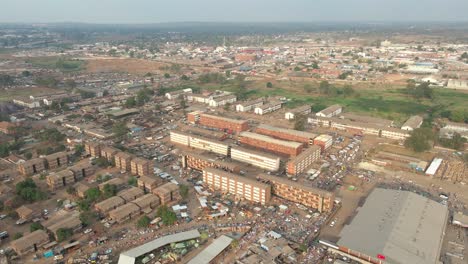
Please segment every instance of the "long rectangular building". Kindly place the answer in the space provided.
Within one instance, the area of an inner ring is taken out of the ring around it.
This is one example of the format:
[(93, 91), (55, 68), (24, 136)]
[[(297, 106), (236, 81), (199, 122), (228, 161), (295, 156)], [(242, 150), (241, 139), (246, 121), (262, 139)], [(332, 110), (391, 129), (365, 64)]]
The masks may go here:
[(198, 123), (201, 125), (218, 129), (223, 130), (238, 132), (245, 131), (249, 129), (249, 126), (247, 121), (234, 119), (218, 116), (201, 113), (200, 115), (199, 113), (199, 118)]
[(303, 144), (295, 142), (281, 140), (277, 139), (267, 136), (255, 133), (249, 132), (241, 132), (240, 135), (240, 142), (243, 144), (258, 148), (264, 149), (270, 151), (281, 154), (284, 154), (292, 156), (297, 156), (301, 152), (303, 148)]
[(274, 172), (279, 170), (280, 164), (280, 158), (276, 156), (267, 153), (263, 153), (256, 151), (240, 147), (231, 147), (231, 159), (242, 162), (247, 163), (260, 168), (270, 171)]
[(313, 139), (318, 135), (313, 133), (295, 130), (276, 127), (262, 124), (263, 125), (259, 125), (255, 131), (257, 133), (274, 137), (280, 139), (298, 142), (303, 143), (308, 145), (312, 145), (313, 143)]
[(319, 146), (315, 145), (311, 146), (296, 157), (291, 160), (287, 163), (287, 173), (290, 175), (297, 175), (303, 172), (311, 165), (316, 161), (320, 159), (321, 147)]
[(207, 156), (198, 154), (193, 152), (185, 152), (182, 156), (182, 166), (185, 168), (189, 168), (194, 169), (200, 171), (208, 167), (220, 169), (236, 173), (240, 172), (240, 167), (238, 164), (230, 162), (226, 162), (214, 159)]
[(170, 133), (170, 138), (171, 142), (179, 144), (197, 149), (199, 149), (227, 156), (229, 155), (230, 146), (229, 145), (216, 140), (214, 140), (199, 136), (189, 134), (184, 132), (172, 130)]
[(272, 186), (272, 193), (277, 196), (293, 202), (302, 204), (302, 205), (316, 209), (320, 212), (331, 211), (334, 205), (334, 194), (330, 192), (323, 190), (306, 186), (300, 184), (280, 177), (264, 174), (260, 174), (259, 178)]
[(203, 182), (209, 186), (212, 189), (220, 190), (226, 192), (236, 195), (250, 201), (255, 202), (262, 204), (266, 204), (270, 200), (271, 194), (271, 187), (268, 185), (249, 178), (240, 176), (233, 174), (220, 170), (212, 168), (207, 168), (203, 170)]

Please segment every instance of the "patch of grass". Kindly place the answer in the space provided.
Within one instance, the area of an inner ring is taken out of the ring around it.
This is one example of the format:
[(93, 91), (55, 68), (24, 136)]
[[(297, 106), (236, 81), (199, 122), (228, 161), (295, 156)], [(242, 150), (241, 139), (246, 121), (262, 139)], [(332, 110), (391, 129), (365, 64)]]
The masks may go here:
[(84, 69), (85, 63), (84, 61), (76, 60), (70, 58), (64, 57), (34, 57), (36, 58), (31, 58), (26, 61), (26, 62), (30, 63), (35, 67), (45, 68), (52, 69), (57, 69), (63, 72), (67, 72), (80, 71)]

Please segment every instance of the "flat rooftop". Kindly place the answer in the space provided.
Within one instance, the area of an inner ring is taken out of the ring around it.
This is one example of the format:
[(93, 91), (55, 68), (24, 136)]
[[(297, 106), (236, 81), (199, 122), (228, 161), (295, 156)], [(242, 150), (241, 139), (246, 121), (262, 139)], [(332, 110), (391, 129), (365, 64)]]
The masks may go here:
[(258, 128), (263, 129), (269, 130), (292, 135), (300, 137), (309, 138), (313, 138), (317, 137), (317, 134), (308, 132), (295, 130), (271, 126), (269, 125), (262, 124), (258, 126)]
[(134, 264), (137, 258), (154, 250), (164, 246), (172, 243), (194, 239), (200, 237), (200, 233), (197, 229), (193, 229), (185, 232), (182, 232), (158, 238), (142, 245), (127, 251), (120, 254), (118, 264)]
[(217, 256), (230, 245), (233, 240), (233, 239), (225, 235), (221, 236), (215, 240), (209, 245), (201, 252), (187, 263), (188, 264), (208, 264)]
[(235, 123), (240, 124), (246, 123), (248, 121), (244, 120), (240, 120), (224, 117), (213, 115), (203, 113), (199, 115), (202, 116), (204, 116), (209, 118), (221, 120), (227, 122)]
[(302, 144), (297, 142), (281, 140), (273, 138), (273, 137), (263, 135), (251, 132), (241, 132), (240, 135), (240, 137), (246, 137), (262, 141), (267, 142), (273, 144), (280, 145), (293, 148), (299, 148)]
[(378, 254), (385, 256), (385, 263), (405, 263), (420, 264), (439, 263), (439, 256), (446, 226), (448, 217), (448, 210), (446, 206), (409, 191), (405, 191), (376, 188), (367, 198), (365, 204), (359, 210), (350, 225), (344, 227), (340, 234), (339, 245), (364, 254), (376, 259)]

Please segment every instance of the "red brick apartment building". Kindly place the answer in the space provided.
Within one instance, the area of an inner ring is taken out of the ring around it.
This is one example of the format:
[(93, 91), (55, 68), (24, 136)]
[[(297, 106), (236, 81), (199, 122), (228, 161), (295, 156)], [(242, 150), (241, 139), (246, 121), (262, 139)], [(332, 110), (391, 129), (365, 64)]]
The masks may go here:
[(188, 122), (193, 123), (197, 123), (203, 126), (220, 129), (221, 130), (225, 130), (237, 132), (245, 131), (249, 129), (248, 121), (234, 119), (218, 116), (206, 114), (196, 111), (198, 112), (192, 112), (187, 114), (187, 118)]
[(260, 125), (256, 128), (255, 132), (261, 134), (269, 136), (280, 139), (298, 142), (303, 143), (307, 145), (312, 145), (313, 143), (314, 138), (317, 137), (317, 134), (306, 132), (289, 129), (287, 129), (266, 125)]
[(240, 142), (243, 144), (262, 149), (266, 150), (280, 154), (285, 154), (291, 156), (295, 156), (299, 155), (302, 151), (303, 147), (302, 143), (281, 140), (277, 139), (267, 136), (250, 132), (241, 132), (240, 135)]
[(298, 183), (280, 177), (264, 174), (260, 174), (258, 177), (265, 182), (270, 184), (272, 187), (272, 193), (277, 196), (293, 202), (302, 204), (302, 205), (316, 209), (320, 212), (327, 211), (332, 211), (334, 204), (334, 194), (330, 192), (323, 190), (302, 185)]

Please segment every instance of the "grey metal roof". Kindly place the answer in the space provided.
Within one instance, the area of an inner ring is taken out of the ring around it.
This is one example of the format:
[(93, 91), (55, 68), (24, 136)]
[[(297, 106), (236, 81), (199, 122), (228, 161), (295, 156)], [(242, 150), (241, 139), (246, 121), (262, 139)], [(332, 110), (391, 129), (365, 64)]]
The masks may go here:
[(448, 217), (448, 210), (446, 206), (412, 192), (377, 188), (368, 197), (363, 207), (358, 209), (358, 212), (351, 224), (342, 229), (338, 245), (352, 249), (376, 259), (378, 254), (385, 256), (385, 263), (406, 263), (421, 264), (438, 263), (441, 245)]
[(230, 245), (233, 240), (233, 239), (227, 236), (223, 235), (221, 236), (215, 240), (201, 252), (187, 263), (188, 264), (208, 264), (225, 249)]
[(200, 237), (200, 232), (196, 229), (191, 230), (174, 234), (158, 238), (142, 245), (127, 251), (120, 254), (118, 264), (134, 264), (136, 259), (137, 258), (154, 250), (171, 243), (193, 239)]

